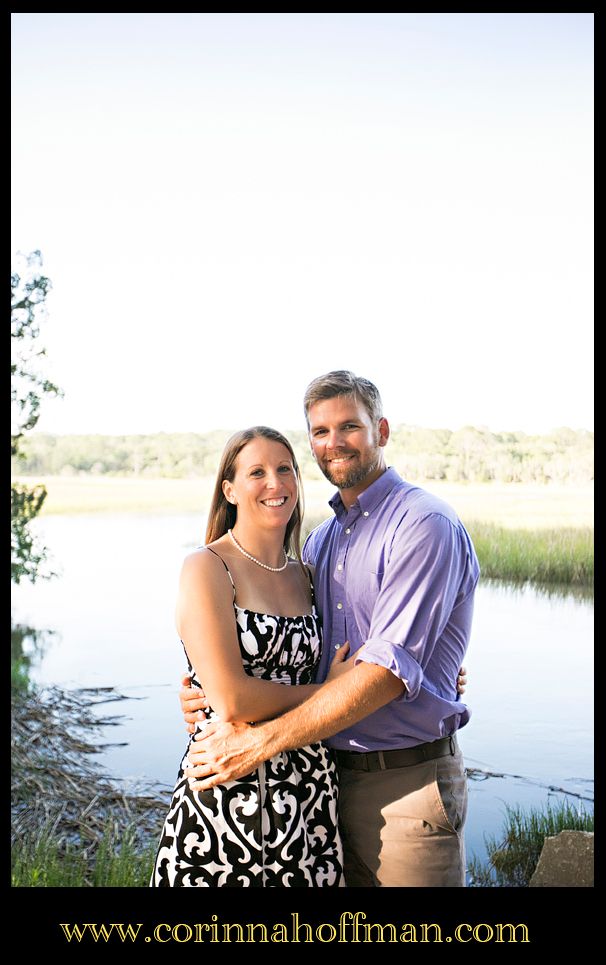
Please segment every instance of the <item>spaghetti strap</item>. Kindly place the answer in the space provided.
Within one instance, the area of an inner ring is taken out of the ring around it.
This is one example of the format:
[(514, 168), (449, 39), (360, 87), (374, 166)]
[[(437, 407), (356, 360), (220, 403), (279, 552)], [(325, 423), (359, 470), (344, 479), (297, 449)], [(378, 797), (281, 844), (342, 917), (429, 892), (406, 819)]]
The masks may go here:
[(310, 585), (311, 594), (311, 598), (312, 608), (315, 608), (316, 601), (315, 596), (315, 592), (313, 580), (311, 572), (308, 566), (304, 563), (303, 565), (308, 577)]
[(236, 596), (236, 590), (232, 575), (227, 565), (221, 556), (209, 546), (204, 547), (214, 554), (223, 564), (229, 577), (233, 590), (233, 597), (234, 603)]

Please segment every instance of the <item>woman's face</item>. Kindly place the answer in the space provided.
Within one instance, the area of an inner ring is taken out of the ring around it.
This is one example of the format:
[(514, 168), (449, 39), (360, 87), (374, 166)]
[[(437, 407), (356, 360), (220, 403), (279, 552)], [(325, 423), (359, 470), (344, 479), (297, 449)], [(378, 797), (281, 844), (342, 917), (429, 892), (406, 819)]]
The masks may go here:
[(262, 437), (256, 437), (246, 444), (237, 457), (235, 474), (233, 482), (223, 480), (223, 491), (228, 501), (237, 506), (237, 522), (273, 528), (286, 527), (297, 504), (298, 492), (297, 478), (290, 452), (282, 443)]

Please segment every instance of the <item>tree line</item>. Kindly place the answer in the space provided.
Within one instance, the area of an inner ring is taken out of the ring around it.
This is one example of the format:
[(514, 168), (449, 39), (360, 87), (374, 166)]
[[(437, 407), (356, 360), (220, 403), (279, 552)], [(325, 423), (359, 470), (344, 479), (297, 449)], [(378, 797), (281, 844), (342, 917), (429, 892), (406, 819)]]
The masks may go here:
[[(53, 435), (33, 432), (39, 420), (41, 403), (47, 395), (61, 396), (63, 391), (44, 374), (45, 349), (39, 343), (40, 325), (46, 318), (46, 298), (52, 282), (42, 273), (42, 254), (37, 250), (29, 254), (17, 253), (16, 267), (11, 269), (11, 577), (14, 583), (51, 575), (42, 570), (48, 552), (32, 533), (31, 524), (41, 509), (47, 493), (43, 484), (24, 482), (20, 477), (99, 475), (138, 477), (187, 478), (214, 475), (229, 431), (217, 430), (204, 434), (186, 433), (112, 436), (96, 435)], [(527, 482), (583, 484), (593, 480), (593, 433), (564, 427), (535, 437), (521, 432), (494, 433), (483, 427), (467, 426), (456, 431), (399, 425), (392, 432), (388, 460), (410, 479), (480, 482)], [(299, 430), (288, 432), (304, 476), (310, 479), (319, 472), (311, 456), (305, 431)]]
[[(393, 428), (388, 447), (388, 461), (411, 480), (443, 480), (453, 482), (473, 482), (585, 484), (594, 480), (593, 432), (562, 427), (541, 435), (531, 435), (521, 432), (493, 432), (483, 427), (467, 426), (454, 431), (400, 425)], [(15, 474), (34, 476), (90, 474), (150, 478), (192, 478), (214, 475), (225, 443), (232, 431), (215, 430), (204, 434), (186, 433), (163, 433), (144, 435), (54, 435), (32, 432), (22, 446), (21, 457), (13, 466)], [(304, 476), (311, 477), (319, 473), (310, 454), (305, 431), (295, 430), (285, 432), (293, 445)]]

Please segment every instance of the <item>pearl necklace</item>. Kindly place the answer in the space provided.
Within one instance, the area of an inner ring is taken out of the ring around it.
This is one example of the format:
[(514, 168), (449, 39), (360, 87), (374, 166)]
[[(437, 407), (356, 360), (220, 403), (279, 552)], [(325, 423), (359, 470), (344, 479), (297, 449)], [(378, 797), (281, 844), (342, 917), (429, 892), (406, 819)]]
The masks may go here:
[(281, 572), (285, 570), (289, 561), (285, 551), (284, 550), (285, 562), (281, 567), (272, 567), (260, 561), (243, 549), (236, 539), (231, 529), (228, 529), (228, 534), (234, 544), (241, 553), (247, 558), (258, 565), (272, 572)]

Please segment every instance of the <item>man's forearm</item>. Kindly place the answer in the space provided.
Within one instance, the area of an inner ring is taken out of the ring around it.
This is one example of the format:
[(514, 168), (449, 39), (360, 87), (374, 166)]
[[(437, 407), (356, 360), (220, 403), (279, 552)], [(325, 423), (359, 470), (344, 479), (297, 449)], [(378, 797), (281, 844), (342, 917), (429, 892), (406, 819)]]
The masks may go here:
[(389, 671), (376, 665), (364, 662), (322, 686), (303, 703), (277, 718), (255, 725), (221, 722), (212, 723), (194, 739), (188, 751), (190, 765), (185, 772), (193, 789), (203, 791), (251, 773), (264, 761), (283, 751), (294, 749), (328, 737), (356, 723), (403, 693), (405, 685)]
[(261, 741), (265, 760), (282, 751), (291, 750), (318, 741), (335, 734), (358, 722), (403, 693), (405, 686), (394, 674), (382, 667), (368, 663), (360, 663), (350, 671), (333, 681), (326, 683), (314, 694), (295, 708), (273, 720), (262, 723), (255, 728), (257, 740)]

